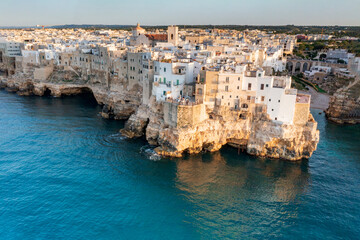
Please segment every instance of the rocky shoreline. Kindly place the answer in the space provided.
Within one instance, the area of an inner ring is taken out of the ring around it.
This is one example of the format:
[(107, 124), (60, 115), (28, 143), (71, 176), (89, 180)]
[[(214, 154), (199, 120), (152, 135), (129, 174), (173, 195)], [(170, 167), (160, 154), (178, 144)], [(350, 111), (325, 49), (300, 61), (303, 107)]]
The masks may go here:
[(222, 146), (227, 144), (245, 151), (249, 154), (262, 157), (279, 158), (293, 161), (311, 157), (316, 148), (319, 141), (319, 133), (316, 123), (310, 114), (308, 122), (304, 125), (289, 125), (276, 123), (268, 119), (263, 110), (246, 116), (244, 119), (229, 111), (211, 112), (212, 117), (194, 125), (176, 126), (170, 126), (164, 119), (164, 103), (157, 103), (152, 96), (148, 104), (140, 104), (140, 96), (120, 89), (116, 90), (90, 84), (85, 84), (38, 82), (30, 79), (26, 80), (20, 80), (16, 78), (0, 80), (0, 87), (23, 96), (33, 95), (42, 96), (47, 94), (57, 97), (68, 95), (75, 95), (86, 92), (92, 92), (98, 103), (103, 106), (102, 118), (128, 119), (124, 128), (119, 131), (128, 138), (133, 138), (145, 136), (149, 144), (156, 146), (155, 151), (160, 155), (166, 157), (180, 157), (185, 153), (193, 154), (205, 151), (218, 151)]
[(112, 118), (118, 120), (126, 120), (135, 112), (141, 100), (133, 94), (124, 94), (123, 91), (110, 90), (100, 86), (96, 86), (89, 84), (57, 83), (45, 82), (40, 82), (29, 79), (24, 81), (16, 79), (4, 79), (0, 79), (0, 88), (2, 88), (9, 92), (14, 92), (21, 96), (28, 96), (32, 95), (39, 96), (50, 95), (56, 97), (71, 95), (77, 95), (83, 93), (92, 93), (98, 104), (103, 106), (101, 114), (103, 118)]
[(319, 132), (317, 129), (317, 124), (310, 113), (308, 122), (304, 125), (289, 125), (276, 123), (268, 119), (264, 111), (257, 112), (249, 115), (244, 118), (239, 118), (237, 114), (230, 114), (226, 116), (220, 113), (211, 113), (212, 118), (194, 125), (187, 125), (179, 127), (170, 126), (164, 121), (164, 117), (159, 110), (161, 107), (159, 103), (157, 107), (150, 107), (155, 106), (152, 102), (148, 106), (142, 105), (130, 118), (121, 132), (129, 138), (144, 136), (150, 144), (158, 146), (155, 150), (159, 155), (170, 157), (180, 157), (185, 153), (193, 154), (205, 151), (217, 151), (225, 144), (244, 150), (249, 154), (255, 156), (284, 159), (293, 161), (311, 157), (316, 148), (319, 141)]

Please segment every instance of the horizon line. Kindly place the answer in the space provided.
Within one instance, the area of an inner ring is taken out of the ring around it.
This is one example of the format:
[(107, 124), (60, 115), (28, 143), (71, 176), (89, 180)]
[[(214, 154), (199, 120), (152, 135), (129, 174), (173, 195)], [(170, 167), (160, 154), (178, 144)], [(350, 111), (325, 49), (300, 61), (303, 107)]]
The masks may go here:
[[(308, 25), (286, 24), (157, 24), (153, 25), (149, 24), (140, 24), (141, 26), (148, 27), (161, 27), (173, 25), (176, 26), (249, 26), (256, 27), (256, 26), (260, 27), (267, 26), (271, 27), (284, 26), (305, 27), (360, 27), (360, 25)], [(0, 28), (36, 28), (40, 26), (44, 26), (47, 28), (57, 27), (62, 26), (69, 26), (73, 25), (84, 26), (88, 25), (91, 26), (136, 26), (136, 24), (103, 24), (99, 23), (95, 24), (85, 23), (78, 24), (72, 23), (70, 24), (66, 24), (44, 25), (31, 25), (7, 26), (0, 26)]]

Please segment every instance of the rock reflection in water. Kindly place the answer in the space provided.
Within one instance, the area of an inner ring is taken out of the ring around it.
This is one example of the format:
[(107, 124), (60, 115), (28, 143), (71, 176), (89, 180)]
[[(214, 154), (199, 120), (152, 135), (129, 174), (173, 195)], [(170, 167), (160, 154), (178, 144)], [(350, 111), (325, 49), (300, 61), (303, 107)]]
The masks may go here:
[(256, 158), (243, 154), (237, 155), (236, 150), (227, 148), (218, 152), (199, 155), (193, 155), (177, 161), (176, 187), (183, 192), (184, 198), (193, 205), (194, 209), (186, 213), (197, 222), (199, 227), (205, 232), (211, 230), (219, 233), (217, 237), (242, 237), (236, 233), (245, 233), (251, 230), (251, 234), (258, 235), (253, 231), (255, 222), (259, 230), (258, 234), (271, 230), (270, 236), (279, 236), (280, 232), (273, 231), (293, 218), (297, 218), (297, 206), (300, 202), (301, 198), (306, 192), (309, 180), (308, 161), (294, 162)]

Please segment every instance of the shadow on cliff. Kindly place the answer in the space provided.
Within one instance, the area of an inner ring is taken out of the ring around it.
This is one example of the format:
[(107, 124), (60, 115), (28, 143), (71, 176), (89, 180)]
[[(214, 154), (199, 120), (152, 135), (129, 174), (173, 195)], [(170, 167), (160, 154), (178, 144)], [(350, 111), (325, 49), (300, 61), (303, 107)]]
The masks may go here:
[(98, 103), (93, 92), (90, 88), (82, 88), (81, 91), (81, 93), (76, 96), (79, 96), (80, 97), (86, 101), (91, 105), (98, 105)]
[(45, 97), (51, 97), (52, 96), (51, 93), (52, 93), (51, 89), (47, 88), (46, 88), (43, 95)]
[[(98, 105), (98, 103), (93, 92), (90, 88), (86, 87), (80, 87), (82, 88), (78, 88), (74, 91), (70, 92), (65, 92), (61, 94), (60, 98), (71, 98), (69, 99), (76, 97), (76, 99), (80, 99), (84, 102), (92, 106), (97, 105)], [(53, 91), (51, 88), (46, 87), (44, 90), (43, 97), (53, 97), (55, 93)]]

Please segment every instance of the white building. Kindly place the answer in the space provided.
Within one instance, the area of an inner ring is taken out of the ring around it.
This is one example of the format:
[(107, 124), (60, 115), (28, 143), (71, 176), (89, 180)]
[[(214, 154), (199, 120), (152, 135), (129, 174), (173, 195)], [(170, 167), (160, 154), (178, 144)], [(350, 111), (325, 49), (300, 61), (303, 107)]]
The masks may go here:
[(305, 77), (309, 78), (310, 77), (314, 76), (317, 73), (322, 72), (327, 74), (331, 73), (331, 67), (321, 66), (312, 66), (309, 71), (305, 71), (304, 73)]
[(194, 83), (198, 74), (200, 70), (199, 66), (197, 66), (196, 62), (183, 62), (161, 61), (154, 61), (154, 80), (153, 84), (152, 93), (156, 98), (157, 101), (164, 101), (168, 98), (176, 99), (182, 97), (184, 93), (184, 88), (185, 84), (189, 84)]
[(18, 42), (11, 41), (7, 41), (4, 39), (0, 39), (0, 48), (4, 49), (4, 55), (6, 56), (13, 57), (17, 56), (21, 56), (21, 46), (22, 44)]
[[(295, 106), (297, 99), (297, 89), (291, 89), (291, 77), (285, 77), (265, 76), (265, 71), (259, 69), (255, 71), (242, 71), (241, 73), (220, 71), (217, 78), (205, 80), (208, 82), (207, 87), (210, 87), (215, 80), (218, 89), (214, 88), (214, 93), (216, 93), (216, 99), (215, 103), (207, 102), (207, 104), (213, 104), (225, 106), (235, 109), (247, 109), (252, 104), (265, 104), (267, 107), (267, 112), (271, 120), (292, 124), (293, 123), (295, 110)], [(205, 91), (201, 89), (201, 93)]]

